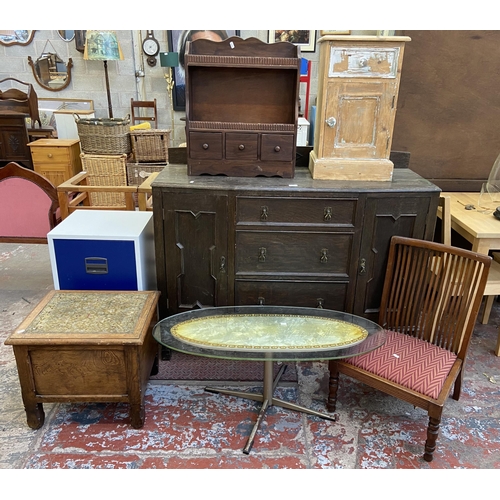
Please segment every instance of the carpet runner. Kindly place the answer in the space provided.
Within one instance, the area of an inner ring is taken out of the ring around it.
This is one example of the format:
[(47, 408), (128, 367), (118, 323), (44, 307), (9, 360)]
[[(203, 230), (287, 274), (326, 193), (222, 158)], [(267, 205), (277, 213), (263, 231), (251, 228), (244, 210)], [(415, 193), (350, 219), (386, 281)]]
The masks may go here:
[[(259, 381), (263, 381), (263, 362), (253, 361), (245, 361), (218, 359), (204, 357), (184, 354), (173, 350), (169, 361), (163, 360), (160, 361), (158, 374), (150, 377), (153, 380), (198, 381), (234, 381), (238, 382)], [(297, 377), (295, 363), (289, 362), (286, 370), (281, 379), (282, 381), (297, 382)], [(275, 373), (279, 371), (280, 366), (275, 363)]]

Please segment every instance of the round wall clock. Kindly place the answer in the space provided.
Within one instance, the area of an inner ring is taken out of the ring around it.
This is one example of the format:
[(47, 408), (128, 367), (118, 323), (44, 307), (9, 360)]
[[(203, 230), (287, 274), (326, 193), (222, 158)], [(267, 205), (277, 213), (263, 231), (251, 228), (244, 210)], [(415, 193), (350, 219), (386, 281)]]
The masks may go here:
[(147, 57), (147, 63), (151, 66), (155, 66), (157, 62), (156, 57), (159, 52), (160, 48), (159, 42), (155, 38), (152, 30), (148, 30), (147, 33), (146, 38), (143, 40), (142, 47), (144, 53)]

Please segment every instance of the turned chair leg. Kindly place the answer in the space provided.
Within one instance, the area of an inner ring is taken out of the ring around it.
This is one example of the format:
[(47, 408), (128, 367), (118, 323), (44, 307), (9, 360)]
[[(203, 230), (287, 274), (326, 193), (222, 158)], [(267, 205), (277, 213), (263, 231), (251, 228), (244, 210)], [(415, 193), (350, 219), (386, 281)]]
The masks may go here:
[(327, 410), (330, 412), (334, 412), (336, 409), (337, 396), (339, 380), (339, 372), (335, 361), (329, 361), (329, 369), (330, 373), (329, 380), (329, 391), (327, 403)]
[(425, 445), (425, 451), (423, 457), (425, 461), (430, 462), (433, 460), (433, 454), (436, 448), (436, 443), (439, 431), (440, 423), (441, 418), (430, 417), (427, 432), (427, 439)]

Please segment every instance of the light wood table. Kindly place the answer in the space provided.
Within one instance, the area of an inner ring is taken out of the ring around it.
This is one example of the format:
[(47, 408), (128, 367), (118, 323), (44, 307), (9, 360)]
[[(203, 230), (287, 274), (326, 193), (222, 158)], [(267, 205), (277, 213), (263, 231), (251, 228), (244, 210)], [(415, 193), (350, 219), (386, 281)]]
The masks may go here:
[(4, 343), (13, 346), (20, 381), (22, 397), (29, 427), (38, 430), (44, 423), (43, 403), (57, 402), (127, 402), (130, 406), (130, 423), (135, 429), (143, 426), (145, 414), (144, 403), (144, 392), (158, 352), (158, 345), (151, 334), (153, 327), (157, 320), (158, 291), (51, 291), (46, 296)]
[[(450, 197), (451, 228), (472, 244), (472, 251), (486, 255), (492, 250), (500, 250), (500, 221), (493, 216), (494, 206), (478, 206), (479, 193), (469, 192), (443, 192), (442, 196)], [(483, 324), (487, 324), (493, 302), (496, 295), (500, 295), (500, 264), (494, 260), (490, 269), (488, 280), (484, 294), (487, 298), (482, 319)], [(500, 356), (500, 331), (495, 352), (496, 356)], [(438, 216), (441, 214), (438, 209)]]

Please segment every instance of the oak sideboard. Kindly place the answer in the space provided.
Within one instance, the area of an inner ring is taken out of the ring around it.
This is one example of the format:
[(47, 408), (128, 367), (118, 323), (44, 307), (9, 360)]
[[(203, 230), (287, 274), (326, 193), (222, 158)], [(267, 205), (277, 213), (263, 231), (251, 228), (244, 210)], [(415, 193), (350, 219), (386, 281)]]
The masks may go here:
[(209, 306), (260, 304), (320, 307), (349, 312), (372, 319), (377, 318), (390, 238), (395, 235), (427, 239), (433, 239), (440, 189), (408, 168), (395, 169), (392, 182), (313, 180), (308, 168), (296, 168), (294, 179), (256, 177), (188, 176), (186, 165), (168, 165), (152, 183), (157, 283), (161, 294), (159, 304), (160, 319), (176, 313)]

